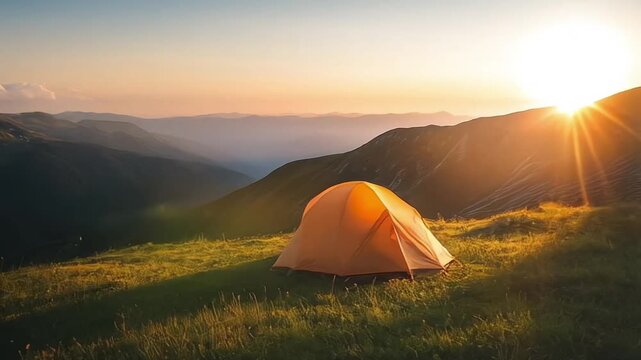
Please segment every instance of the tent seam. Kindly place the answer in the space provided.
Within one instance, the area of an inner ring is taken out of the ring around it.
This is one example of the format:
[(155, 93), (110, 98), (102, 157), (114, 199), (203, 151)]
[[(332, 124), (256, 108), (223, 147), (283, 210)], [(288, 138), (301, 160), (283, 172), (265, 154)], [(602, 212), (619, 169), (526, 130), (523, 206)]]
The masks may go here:
[[(392, 221), (392, 228), (396, 236), (397, 244), (401, 253), (409, 275), (412, 280), (413, 278), (413, 273), (411, 268), (407, 260), (407, 258), (402, 246), (400, 242), (400, 237), (396, 228), (394, 221)], [(390, 217), (393, 218), (393, 214), (390, 214)]]
[[(360, 184), (356, 184), (349, 192), (349, 193), (346, 198), (341, 211), (339, 225), (337, 229), (338, 232), (342, 229), (345, 212), (350, 199), (353, 193), (357, 186), (362, 185)], [(344, 273), (346, 264), (341, 264), (341, 272)]]
[(389, 211), (385, 208), (381, 213), (378, 218), (374, 224), (375, 226), (371, 228), (367, 236), (364, 240), (354, 252), (350, 257), (350, 260), (354, 259), (355, 257), (371, 239), (376, 232), (382, 225), (386, 218), (390, 217)]

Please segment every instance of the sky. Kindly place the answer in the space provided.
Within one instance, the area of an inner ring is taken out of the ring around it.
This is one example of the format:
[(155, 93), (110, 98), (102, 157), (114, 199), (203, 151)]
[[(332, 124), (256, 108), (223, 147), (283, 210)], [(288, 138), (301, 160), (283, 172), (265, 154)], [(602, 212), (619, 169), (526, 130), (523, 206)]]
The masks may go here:
[(354, 0), (330, 1), (167, 1), (163, 0), (59, 1), (1, 0), (0, 11), (0, 112), (42, 111), (57, 112), (72, 110), (121, 113), (142, 116), (164, 116), (232, 112), (264, 114), (297, 113), (354, 112), (370, 113), (447, 111), (467, 115), (491, 115), (551, 104), (523, 89), (523, 72), (536, 73), (523, 68), (522, 53), (532, 36), (558, 24), (578, 20), (612, 29), (624, 46), (630, 69), (625, 74), (625, 84), (616, 84), (621, 89), (641, 85), (641, 39), (641, 0), (584, 1), (456, 1), (360, 1)]

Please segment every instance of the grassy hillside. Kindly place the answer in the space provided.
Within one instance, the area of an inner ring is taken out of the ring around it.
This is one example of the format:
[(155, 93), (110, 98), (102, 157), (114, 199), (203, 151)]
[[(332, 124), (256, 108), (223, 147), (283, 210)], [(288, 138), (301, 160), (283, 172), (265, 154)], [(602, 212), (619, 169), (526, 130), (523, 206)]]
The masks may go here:
[(276, 358), (307, 359), (348, 358), (514, 359), (533, 358), (641, 358), (641, 261), (641, 206), (606, 208), (568, 208), (550, 204), (534, 210), (512, 212), (481, 220), (431, 221), (427, 224), (463, 265), (453, 266), (447, 274), (428, 275), (415, 281), (395, 280), (384, 282), (376, 279), (358, 284), (311, 274), (286, 274), (268, 270), (279, 252), (286, 245), (289, 235), (261, 238), (207, 241), (202, 239), (179, 244), (147, 244), (62, 263), (22, 268), (0, 274), (0, 340), (7, 359), (19, 352), (26, 358)]

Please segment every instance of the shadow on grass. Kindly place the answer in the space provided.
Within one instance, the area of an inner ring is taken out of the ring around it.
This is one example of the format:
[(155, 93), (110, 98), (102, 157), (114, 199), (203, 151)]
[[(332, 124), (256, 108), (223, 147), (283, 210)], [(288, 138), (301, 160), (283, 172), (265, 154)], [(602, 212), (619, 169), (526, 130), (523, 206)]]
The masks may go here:
[[(433, 300), (425, 307), (421, 304), (404, 304), (410, 308), (394, 321), (370, 327), (366, 333), (356, 338), (367, 339), (350, 347), (360, 349), (363, 357), (393, 358), (498, 359), (641, 359), (641, 253), (641, 206), (633, 205), (608, 208), (596, 208), (581, 215), (577, 226), (561, 226), (553, 230), (554, 241), (536, 253), (522, 258), (514, 265), (481, 280), (465, 281), (454, 286), (443, 296)], [(522, 234), (523, 225), (516, 221), (512, 234)], [(320, 339), (307, 339), (308, 347)], [(501, 225), (501, 232), (505, 235), (506, 228)], [(268, 351), (279, 351), (275, 346)]]
[[(221, 351), (219, 355), (242, 357), (297, 358), (303, 353), (309, 358), (456, 358), (463, 359), (486, 358), (512, 359), (529, 358), (602, 358), (641, 359), (641, 209), (637, 207), (596, 208), (583, 214), (577, 226), (555, 229), (553, 241), (540, 251), (520, 259), (516, 264), (481, 278), (448, 282), (445, 291), (439, 295), (409, 299), (394, 293), (405, 288), (377, 287), (380, 298), (370, 304), (381, 311), (382, 319), (355, 316), (350, 323), (324, 318), (322, 312), (300, 320), (314, 323), (308, 333), (292, 331), (268, 332), (261, 334), (243, 348)], [(259, 298), (276, 298), (286, 291), (311, 302), (316, 292), (330, 292), (331, 278), (300, 274), (290, 277), (269, 270), (273, 257), (229, 268), (196, 274), (124, 291), (78, 305), (65, 306), (6, 325), (4, 329), (22, 342), (28, 341), (35, 345), (67, 343), (75, 336), (80, 342), (114, 334), (123, 314), (126, 326), (137, 326), (148, 321), (161, 320), (171, 315), (192, 313), (223, 294), (255, 293)], [(434, 277), (427, 281), (408, 284), (412, 291), (429, 291), (439, 278)], [(360, 307), (352, 307), (345, 311), (362, 312), (367, 292), (346, 294), (361, 303)], [(469, 267), (454, 271), (469, 272), (475, 270)], [(349, 301), (343, 297), (344, 307), (350, 307)], [(111, 354), (118, 354), (118, 349), (112, 349)]]
[[(641, 208), (637, 206), (622, 206), (614, 208), (596, 208), (582, 214), (577, 224), (554, 229), (552, 242), (534, 254), (520, 258), (517, 263), (483, 278), (449, 283), (445, 292), (426, 299), (405, 300), (395, 294), (396, 288), (381, 287), (380, 297), (369, 303), (362, 299), (351, 300), (360, 303), (348, 310), (361, 315), (349, 325), (320, 319), (305, 337), (296, 332), (263, 334), (264, 339), (256, 338), (248, 345), (230, 351), (229, 356), (244, 357), (297, 358), (303, 353), (309, 358), (369, 358), (392, 359), (421, 358), (466, 359), (641, 359), (641, 222)], [(439, 278), (433, 278), (424, 283), (410, 284), (413, 289), (427, 292)], [(362, 312), (363, 307), (372, 307), (372, 312)], [(513, 231), (518, 235), (522, 229), (518, 225)], [(365, 298), (369, 290), (356, 295)], [(385, 313), (394, 315), (386, 319)], [(469, 268), (458, 271), (473, 271)]]
[(75, 304), (67, 304), (23, 317), (0, 325), (0, 330), (2, 345), (0, 355), (7, 359), (16, 356), (18, 350), (24, 350), (28, 343), (30, 347), (53, 346), (59, 343), (65, 344), (74, 339), (81, 341), (114, 334), (119, 326), (135, 327), (150, 321), (161, 320), (171, 315), (178, 315), (192, 312), (211, 304), (224, 296), (255, 294), (259, 298), (273, 298), (289, 295), (290, 291), (299, 296), (311, 295), (326, 288), (330, 292), (331, 278), (315, 276), (311, 274), (298, 273), (287, 276), (282, 272), (269, 270), (277, 257), (272, 257), (225, 268), (198, 273), (121, 291)]
[[(641, 208), (637, 205), (596, 208), (581, 215), (578, 226), (553, 228), (554, 242), (532, 255), (522, 258), (518, 263), (483, 280), (469, 283), (449, 293), (447, 302), (442, 307), (441, 312), (449, 315), (441, 322), (432, 325), (448, 334), (472, 334), (476, 341), (466, 343), (454, 336), (439, 344), (423, 345), (418, 341), (407, 356), (430, 357), (437, 352), (442, 358), (569, 359), (641, 359), (641, 256)], [(421, 329), (418, 318), (407, 318), (389, 326), (396, 329)], [(524, 227), (515, 221), (514, 233), (520, 233)], [(403, 336), (401, 332), (387, 336)], [(496, 329), (489, 328), (494, 321)]]

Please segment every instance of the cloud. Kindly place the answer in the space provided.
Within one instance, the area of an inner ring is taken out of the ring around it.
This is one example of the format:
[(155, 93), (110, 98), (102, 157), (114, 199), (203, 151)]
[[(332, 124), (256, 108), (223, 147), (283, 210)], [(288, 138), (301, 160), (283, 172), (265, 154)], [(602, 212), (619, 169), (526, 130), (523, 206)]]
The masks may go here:
[(57, 113), (70, 110), (85, 111), (95, 111), (100, 105), (101, 100), (92, 97), (77, 89), (61, 87), (56, 87), (55, 91), (42, 84), (23, 82), (17, 83), (0, 83), (0, 113), (16, 113), (38, 111), (53, 113)]
[(55, 100), (56, 96), (54, 92), (48, 89), (43, 85), (39, 84), (23, 83), (9, 83), (5, 84), (0, 84), (0, 100), (16, 101), (35, 100)]

